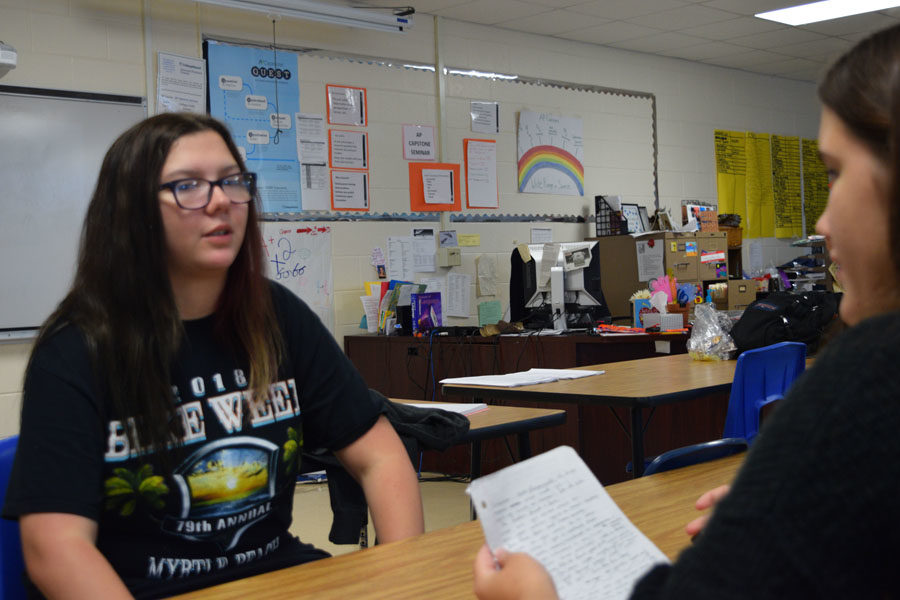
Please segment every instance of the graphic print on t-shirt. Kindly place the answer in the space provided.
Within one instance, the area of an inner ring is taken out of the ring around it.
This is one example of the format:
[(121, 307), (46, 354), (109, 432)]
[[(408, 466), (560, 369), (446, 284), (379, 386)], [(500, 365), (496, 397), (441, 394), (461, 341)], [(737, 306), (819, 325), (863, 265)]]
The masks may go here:
[(163, 523), (163, 530), (189, 539), (202, 540), (214, 540), (227, 549), (231, 549), (249, 526), (267, 516), (271, 509), (270, 500), (274, 497), (279, 453), (279, 447), (264, 439), (239, 436), (222, 439), (203, 446), (175, 469), (173, 476), (176, 486), (176, 494), (180, 495), (180, 510), (177, 517), (166, 517)]
[[(183, 421), (183, 447), (193, 446), (193, 451), (173, 469), (170, 480), (155, 474), (150, 464), (143, 464), (130, 471), (130, 462), (145, 455), (146, 449), (134, 449), (121, 421), (110, 421), (106, 462), (123, 462), (105, 482), (106, 507), (127, 518), (136, 512), (156, 521), (163, 532), (187, 540), (214, 542), (224, 551), (234, 549), (244, 532), (271, 513), (276, 495), (285, 490), (277, 487), (291, 481), (302, 447), (302, 435), (289, 422), (299, 426), (300, 406), (294, 379), (270, 384), (268, 397), (257, 399), (248, 390), (238, 391), (215, 389), (226, 393), (204, 398), (204, 385), (193, 385), (195, 400), (182, 404), (176, 387), (176, 413)], [(186, 405), (196, 408), (187, 419)], [(133, 429), (133, 420), (127, 420), (127, 426)], [(221, 376), (215, 375), (212, 380), (221, 382)]]

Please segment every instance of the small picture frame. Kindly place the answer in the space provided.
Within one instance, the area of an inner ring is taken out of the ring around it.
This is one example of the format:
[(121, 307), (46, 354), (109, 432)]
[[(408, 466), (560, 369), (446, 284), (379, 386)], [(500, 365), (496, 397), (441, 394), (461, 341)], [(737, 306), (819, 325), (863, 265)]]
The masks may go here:
[(674, 229), (671, 223), (671, 219), (665, 209), (657, 209), (653, 219), (653, 229), (659, 231), (673, 231)]
[(648, 211), (645, 206), (639, 206), (638, 210), (639, 212), (640, 220), (643, 228), (642, 231), (647, 232), (651, 231), (650, 221)]
[(645, 231), (640, 216), (638, 204), (621, 203), (622, 216), (627, 221), (627, 233), (641, 233)]

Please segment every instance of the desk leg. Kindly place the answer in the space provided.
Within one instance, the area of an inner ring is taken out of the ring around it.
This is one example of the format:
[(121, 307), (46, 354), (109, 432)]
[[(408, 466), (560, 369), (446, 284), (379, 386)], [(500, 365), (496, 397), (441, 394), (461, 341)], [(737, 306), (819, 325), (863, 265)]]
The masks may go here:
[[(473, 481), (481, 476), (481, 465), (480, 461), (481, 455), (481, 441), (473, 441), (470, 446), (471, 455), (470, 460), (470, 481)], [(470, 514), (471, 520), (475, 520), (477, 516), (474, 505), (470, 497)]]
[(643, 424), (642, 411), (640, 407), (633, 407), (630, 409), (631, 415), (631, 431), (632, 453), (632, 468), (633, 478), (638, 478), (643, 474), (644, 468)]
[(531, 457), (531, 450), (529, 432), (521, 432), (517, 434), (517, 438), (519, 461), (525, 460)]

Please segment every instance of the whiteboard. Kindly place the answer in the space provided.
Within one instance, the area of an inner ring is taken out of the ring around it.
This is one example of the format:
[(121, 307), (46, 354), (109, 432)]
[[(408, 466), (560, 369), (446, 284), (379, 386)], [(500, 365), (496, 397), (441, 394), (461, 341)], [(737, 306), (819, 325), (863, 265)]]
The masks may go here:
[(306, 223), (276, 222), (262, 222), (261, 228), (266, 255), (268, 277), (286, 286), (305, 302), (319, 317), (330, 332), (334, 334), (334, 308), (333, 310), (331, 227)]
[(14, 330), (32, 330), (41, 324), (67, 292), (73, 277), (82, 222), (105, 152), (119, 134), (146, 116), (146, 108), (141, 98), (78, 93), (0, 86), (0, 262), (0, 333), (9, 338)]

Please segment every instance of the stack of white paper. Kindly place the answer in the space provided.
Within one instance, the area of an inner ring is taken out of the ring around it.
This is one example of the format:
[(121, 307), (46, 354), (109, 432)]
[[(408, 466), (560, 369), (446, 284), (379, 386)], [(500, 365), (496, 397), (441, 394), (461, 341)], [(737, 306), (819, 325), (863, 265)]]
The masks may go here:
[(430, 409), (438, 409), (465, 415), (476, 413), (487, 409), (487, 403), (451, 403), (429, 402), (423, 403), (403, 403), (412, 406)]
[(515, 387), (556, 381), (562, 379), (572, 379), (601, 374), (605, 371), (574, 370), (568, 369), (545, 369), (533, 368), (528, 371), (512, 373), (501, 375), (489, 375), (453, 378), (442, 379), (440, 383), (447, 384), (478, 385), (500, 387)]

